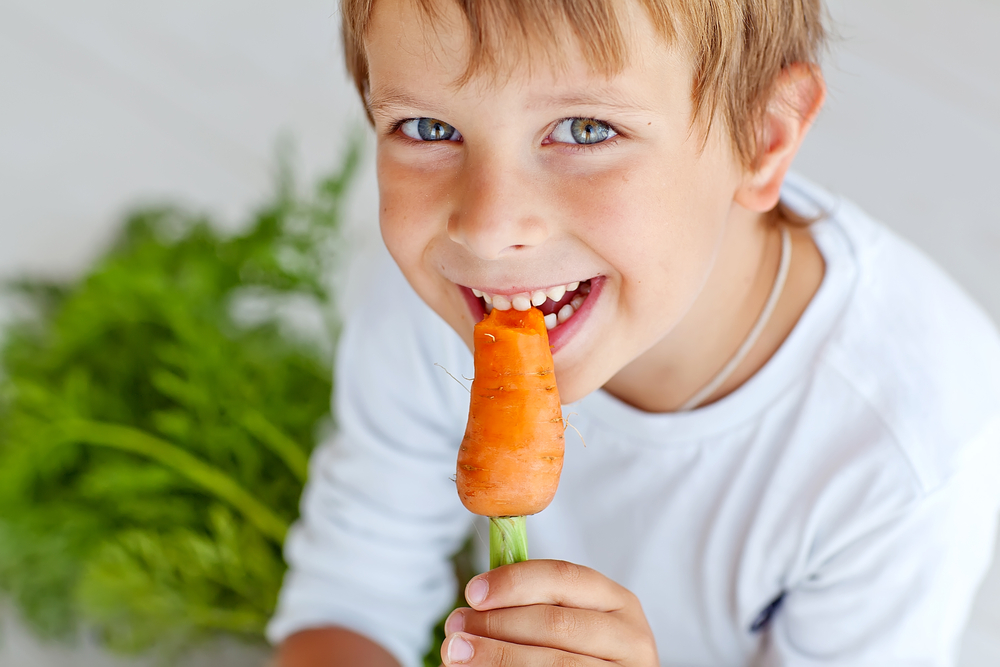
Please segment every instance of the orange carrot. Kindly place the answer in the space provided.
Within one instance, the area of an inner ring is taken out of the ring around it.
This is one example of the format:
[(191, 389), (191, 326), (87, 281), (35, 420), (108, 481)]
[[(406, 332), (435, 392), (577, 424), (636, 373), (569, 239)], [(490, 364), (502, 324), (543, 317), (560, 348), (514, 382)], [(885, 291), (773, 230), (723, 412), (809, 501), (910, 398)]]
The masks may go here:
[(474, 333), (474, 356), (475, 372), (467, 429), (459, 452), (456, 479), (460, 498), (467, 509), (476, 514), (492, 517), (521, 517), (542, 511), (551, 501), (556, 491), (563, 463), (564, 428), (552, 357), (542, 312), (532, 307), (529, 311), (495, 310), (476, 326)]

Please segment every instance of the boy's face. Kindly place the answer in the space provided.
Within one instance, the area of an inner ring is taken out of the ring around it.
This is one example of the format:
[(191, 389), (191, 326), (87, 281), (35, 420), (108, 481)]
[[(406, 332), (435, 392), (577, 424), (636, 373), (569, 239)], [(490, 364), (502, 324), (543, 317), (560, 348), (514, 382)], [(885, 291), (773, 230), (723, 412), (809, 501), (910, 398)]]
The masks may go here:
[[(455, 3), (442, 1), (433, 24), (411, 0), (377, 0), (366, 42), (370, 71), (371, 107), (377, 130), (381, 230), (388, 249), (420, 296), (471, 345), (473, 325), (482, 318), (485, 303), (472, 289), (511, 300), (517, 294), (533, 295), (579, 281), (589, 291), (572, 316), (549, 331), (562, 400), (571, 403), (604, 384), (625, 366), (662, 346), (699, 296), (736, 206), (732, 201), (743, 176), (722, 122), (714, 122), (708, 136), (691, 126), (692, 68), (686, 53), (665, 44), (639, 6), (634, 6), (625, 32), (633, 53), (623, 71), (610, 77), (592, 71), (579, 51), (566, 51), (564, 67), (551, 67), (545, 58), (523, 59), (508, 78), (474, 78), (461, 88), (455, 84), (468, 65), (467, 25)], [(543, 313), (561, 307), (565, 297), (542, 304)]]

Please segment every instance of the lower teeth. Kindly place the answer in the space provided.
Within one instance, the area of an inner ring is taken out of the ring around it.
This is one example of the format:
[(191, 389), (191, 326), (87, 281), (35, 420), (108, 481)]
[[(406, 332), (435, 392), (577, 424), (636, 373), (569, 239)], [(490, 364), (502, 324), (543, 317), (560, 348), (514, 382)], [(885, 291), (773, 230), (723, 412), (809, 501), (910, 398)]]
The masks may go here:
[(575, 312), (575, 308), (571, 302), (562, 306), (558, 312), (557, 317), (559, 324), (565, 323), (568, 319), (572, 317)]

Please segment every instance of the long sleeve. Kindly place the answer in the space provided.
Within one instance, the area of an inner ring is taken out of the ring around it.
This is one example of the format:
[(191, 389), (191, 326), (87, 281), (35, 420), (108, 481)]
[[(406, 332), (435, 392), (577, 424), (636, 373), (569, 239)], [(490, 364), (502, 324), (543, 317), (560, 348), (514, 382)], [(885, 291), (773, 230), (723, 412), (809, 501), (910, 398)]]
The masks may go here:
[(430, 638), (430, 629), (454, 599), (456, 592), (449, 559), (469, 530), (472, 518), (458, 500), (453, 480), (457, 449), (463, 433), (469, 394), (434, 363), (447, 367), (454, 375), (469, 374), (471, 357), (451, 329), (418, 300), (394, 268), (387, 269), (358, 313), (350, 319), (340, 343), (336, 371), (336, 399), (337, 435), (314, 452), (301, 506), (302, 514), (285, 543), (289, 566), (276, 613), (268, 628), (268, 640), (276, 643), (297, 630), (334, 624), (364, 634), (390, 651), (404, 666), (416, 665)]
[(975, 592), (988, 567), (996, 533), (998, 475), (1000, 471), (1000, 423), (995, 422), (972, 442), (957, 473), (941, 486), (916, 499), (818, 559), (806, 578), (787, 591), (769, 629), (766, 666), (797, 667), (919, 667), (946, 667), (955, 664), (960, 639)]

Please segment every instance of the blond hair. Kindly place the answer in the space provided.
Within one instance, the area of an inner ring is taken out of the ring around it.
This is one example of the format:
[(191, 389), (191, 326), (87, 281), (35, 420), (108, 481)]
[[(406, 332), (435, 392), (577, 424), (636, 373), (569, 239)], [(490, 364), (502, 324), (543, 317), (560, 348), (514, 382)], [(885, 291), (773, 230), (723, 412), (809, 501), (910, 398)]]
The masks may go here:
[[(718, 114), (729, 129), (736, 155), (748, 166), (754, 162), (760, 125), (774, 85), (783, 69), (794, 62), (816, 66), (825, 40), (822, 0), (639, 0), (659, 34), (669, 41), (684, 40), (695, 63), (692, 96), (695, 111), (693, 121), (704, 118), (709, 125)], [(481, 71), (498, 72), (512, 51), (522, 51), (537, 45), (558, 45), (566, 27), (577, 36), (582, 51), (591, 66), (610, 75), (625, 66), (628, 54), (618, 0), (455, 0), (467, 18), (471, 40), (471, 51), (465, 79)], [(341, 0), (342, 30), (347, 66), (363, 99), (367, 96), (368, 68), (364, 40), (375, 0)], [(413, 0), (432, 16), (435, 0)]]

